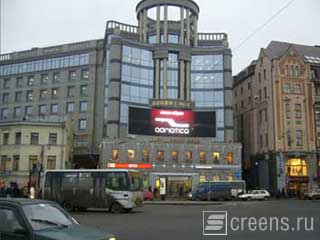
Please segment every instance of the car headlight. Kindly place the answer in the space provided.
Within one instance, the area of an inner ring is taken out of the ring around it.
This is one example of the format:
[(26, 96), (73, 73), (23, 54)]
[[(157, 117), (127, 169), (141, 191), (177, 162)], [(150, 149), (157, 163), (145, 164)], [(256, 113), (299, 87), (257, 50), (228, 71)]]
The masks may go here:
[(109, 237), (107, 238), (105, 239), (107, 240), (117, 240), (116, 237)]

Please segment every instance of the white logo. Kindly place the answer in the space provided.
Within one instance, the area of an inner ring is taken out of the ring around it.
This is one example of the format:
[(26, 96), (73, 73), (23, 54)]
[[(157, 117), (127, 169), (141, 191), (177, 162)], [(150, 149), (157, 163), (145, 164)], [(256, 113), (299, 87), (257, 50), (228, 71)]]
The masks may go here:
[(188, 128), (170, 128), (156, 127), (155, 130), (156, 133), (167, 134), (175, 134), (188, 135), (190, 132)]
[(203, 235), (227, 235), (227, 212), (223, 211), (204, 211), (203, 214)]
[(171, 126), (169, 127), (180, 128), (189, 128), (190, 125), (187, 123), (181, 123), (183, 124), (176, 123), (174, 119), (168, 118), (155, 118), (156, 123), (157, 122), (161, 122), (164, 123), (164, 122), (169, 124)]
[(160, 111), (160, 115), (167, 115), (180, 116), (184, 116), (184, 112), (176, 111)]

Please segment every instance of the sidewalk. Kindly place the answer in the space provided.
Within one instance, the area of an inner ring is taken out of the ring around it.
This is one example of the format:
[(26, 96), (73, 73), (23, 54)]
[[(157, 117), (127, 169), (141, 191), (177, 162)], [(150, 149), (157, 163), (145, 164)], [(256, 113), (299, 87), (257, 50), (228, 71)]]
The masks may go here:
[(195, 206), (203, 206), (218, 205), (222, 205), (223, 203), (224, 202), (210, 201), (178, 201), (180, 200), (175, 201), (169, 200), (164, 201), (160, 201), (156, 200), (158, 201), (146, 201), (145, 200), (144, 205), (160, 205), (177, 206), (186, 206), (190, 205)]

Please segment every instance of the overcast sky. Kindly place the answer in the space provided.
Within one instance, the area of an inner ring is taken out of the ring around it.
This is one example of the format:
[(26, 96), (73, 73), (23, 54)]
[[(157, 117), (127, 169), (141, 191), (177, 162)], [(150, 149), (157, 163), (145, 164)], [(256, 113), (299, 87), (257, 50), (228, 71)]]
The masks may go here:
[[(103, 38), (107, 19), (132, 24), (137, 24), (135, 10), (138, 0), (1, 0), (2, 4), (1, 15), (1, 53), (25, 50), (35, 47), (42, 47), (87, 40)], [(310, 45), (320, 45), (320, 33), (319, 29), (320, 17), (320, 0), (297, 0), (233, 54), (233, 74), (237, 73), (254, 59), (258, 57), (259, 48), (266, 47), (271, 40), (278, 40)], [(195, 0), (200, 7), (199, 32), (225, 32), (229, 35), (230, 48), (235, 48), (258, 27), (289, 2), (289, 0)]]

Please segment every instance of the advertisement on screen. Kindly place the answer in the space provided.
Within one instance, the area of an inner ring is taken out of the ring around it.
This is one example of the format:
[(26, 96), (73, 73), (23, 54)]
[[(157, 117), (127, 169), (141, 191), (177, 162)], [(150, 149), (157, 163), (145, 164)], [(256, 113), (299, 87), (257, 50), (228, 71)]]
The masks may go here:
[(190, 137), (215, 137), (216, 131), (215, 116), (215, 112), (197, 112), (190, 110), (159, 109), (147, 109), (143, 108), (129, 107), (129, 134), (139, 135), (158, 136)]

